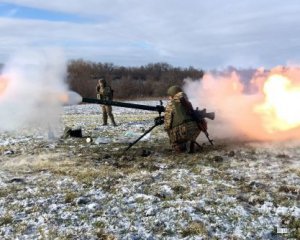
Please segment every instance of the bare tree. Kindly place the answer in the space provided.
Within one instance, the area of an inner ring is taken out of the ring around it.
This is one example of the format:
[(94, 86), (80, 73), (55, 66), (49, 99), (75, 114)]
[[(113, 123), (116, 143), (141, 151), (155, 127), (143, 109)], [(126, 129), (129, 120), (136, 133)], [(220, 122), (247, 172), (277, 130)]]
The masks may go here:
[(125, 99), (156, 97), (162, 97), (166, 95), (166, 92), (169, 86), (176, 84), (177, 85), (181, 85), (184, 79), (188, 77), (196, 79), (201, 79), (204, 74), (203, 70), (199, 70), (193, 67), (186, 68), (174, 67), (167, 63), (150, 63), (144, 66), (136, 67), (132, 67), (116, 66), (111, 63), (94, 63), (80, 59), (70, 61), (68, 65), (68, 82), (70, 85), (71, 89), (87, 97), (95, 97), (95, 92), (96, 80), (100, 77), (105, 77), (114, 90), (114, 94), (116, 98)]

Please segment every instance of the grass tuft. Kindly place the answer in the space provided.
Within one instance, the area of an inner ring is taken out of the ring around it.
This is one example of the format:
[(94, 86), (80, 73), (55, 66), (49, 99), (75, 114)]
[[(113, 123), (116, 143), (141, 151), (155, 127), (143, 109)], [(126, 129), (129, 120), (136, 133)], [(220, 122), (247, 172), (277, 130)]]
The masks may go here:
[(12, 223), (13, 221), (13, 217), (11, 215), (7, 214), (3, 215), (5, 216), (0, 217), (0, 226), (8, 225)]
[(72, 203), (77, 197), (78, 196), (77, 193), (73, 192), (67, 192), (65, 195), (65, 203)]
[(182, 236), (185, 237), (191, 236), (198, 235), (206, 236), (208, 232), (205, 226), (202, 222), (198, 222), (198, 221), (196, 222), (191, 222), (186, 228), (182, 230)]

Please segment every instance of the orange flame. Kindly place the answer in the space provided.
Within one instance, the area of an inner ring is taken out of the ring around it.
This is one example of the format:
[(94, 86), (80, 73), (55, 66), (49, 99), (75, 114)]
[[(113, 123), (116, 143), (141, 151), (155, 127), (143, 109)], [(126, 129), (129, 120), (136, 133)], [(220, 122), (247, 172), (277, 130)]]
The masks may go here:
[(77, 93), (72, 91), (66, 91), (68, 92), (63, 92), (58, 94), (58, 98), (59, 102), (63, 105), (72, 105), (80, 103), (82, 101), (82, 97)]
[(3, 76), (0, 76), (0, 96), (4, 94), (8, 86), (9, 82), (8, 78)]
[(70, 99), (69, 94), (67, 93), (62, 93), (58, 95), (58, 99), (61, 104), (65, 105), (69, 103)]
[(289, 130), (300, 126), (300, 110), (299, 106), (300, 100), (300, 87), (295, 84), (286, 76), (279, 74), (272, 74), (266, 81), (263, 86), (263, 91), (265, 95), (265, 100), (262, 104), (255, 106), (254, 111), (262, 115), (264, 120), (264, 126), (266, 130), (270, 133)]

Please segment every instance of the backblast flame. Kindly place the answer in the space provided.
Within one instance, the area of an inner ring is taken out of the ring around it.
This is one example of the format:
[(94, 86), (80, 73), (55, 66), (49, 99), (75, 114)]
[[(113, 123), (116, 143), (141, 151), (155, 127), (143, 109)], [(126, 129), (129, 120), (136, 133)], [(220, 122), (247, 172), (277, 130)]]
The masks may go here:
[(78, 93), (71, 91), (67, 91), (69, 92), (64, 92), (60, 94), (58, 94), (58, 98), (59, 102), (63, 105), (74, 105), (80, 103), (81, 103), (82, 99), (82, 98)]
[[(82, 97), (77, 93), (72, 91), (67, 91), (59, 92), (51, 90), (44, 94), (45, 98), (42, 99), (45, 101), (57, 101), (59, 104), (64, 105), (72, 105), (80, 103), (82, 101)], [(12, 92), (17, 89), (16, 88), (16, 84), (14, 87), (14, 84), (9, 84), (15, 79), (16, 83), (16, 79), (14, 77), (10, 76), (11, 77), (8, 76), (0, 75), (0, 97), (5, 95), (5, 93)], [(11, 85), (10, 89), (8, 89), (9, 85)], [(8, 98), (7, 96), (3, 98)]]

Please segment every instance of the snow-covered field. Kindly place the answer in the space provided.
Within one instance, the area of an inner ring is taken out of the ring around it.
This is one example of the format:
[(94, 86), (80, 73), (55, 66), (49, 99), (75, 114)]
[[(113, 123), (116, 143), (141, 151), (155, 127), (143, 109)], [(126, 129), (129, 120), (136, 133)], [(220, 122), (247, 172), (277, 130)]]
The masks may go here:
[[(50, 135), (49, 139), (37, 129), (26, 129), (13, 133), (0, 133), (0, 239), (300, 239), (300, 142), (265, 143), (238, 141), (231, 139), (215, 139), (215, 146), (208, 145), (204, 136), (199, 137), (199, 143), (203, 145), (203, 149), (195, 154), (187, 154), (173, 155), (162, 126), (158, 127), (128, 151), (123, 152), (127, 145), (152, 126), (156, 113), (138, 110), (114, 107), (113, 109), (118, 126), (101, 126), (100, 108), (96, 105), (79, 105), (65, 108), (65, 113), (62, 117), (63, 127), (81, 128), (85, 137), (89, 136), (94, 140), (89, 144), (85, 138), (54, 139), (51, 135), (61, 136), (63, 128)], [(155, 105), (159, 102), (149, 101), (138, 103)], [(209, 126), (213, 131), (215, 122)]]

